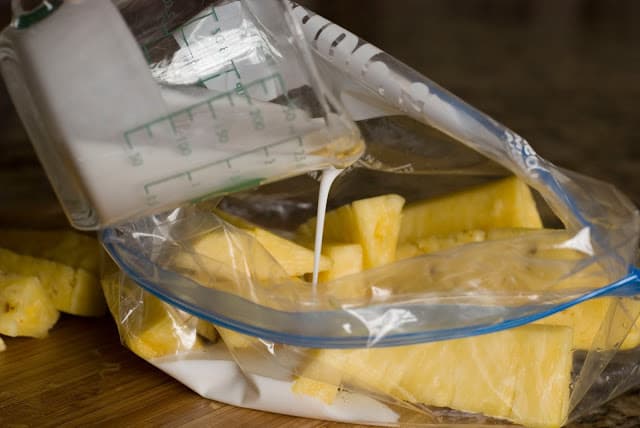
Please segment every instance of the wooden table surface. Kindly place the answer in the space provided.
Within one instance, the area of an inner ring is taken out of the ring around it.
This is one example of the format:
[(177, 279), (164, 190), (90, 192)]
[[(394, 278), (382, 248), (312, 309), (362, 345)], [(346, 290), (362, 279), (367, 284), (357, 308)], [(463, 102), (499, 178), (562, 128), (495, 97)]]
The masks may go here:
[[(133, 427), (148, 426), (177, 427), (246, 427), (357, 428), (363, 426), (299, 418), (235, 407), (203, 398), (126, 349), (120, 342), (116, 327), (109, 315), (99, 318), (85, 318), (63, 315), (47, 337), (42, 339), (20, 338), (4, 338), (7, 349), (0, 353), (0, 427), (42, 427), (83, 426)], [(639, 390), (626, 394), (572, 424), (568, 428), (637, 427), (640, 420)]]
[[(561, 2), (529, 0), (515, 2), (499, 0), (447, 1), (406, 0), (400, 3), (383, 0), (349, 1), (306, 0), (301, 2), (383, 48), (526, 137), (542, 156), (560, 165), (613, 183), (640, 205), (638, 106), (640, 90), (640, 2), (620, 0), (615, 2), (576, 0)], [(121, 346), (114, 323), (110, 318), (88, 319), (64, 316), (45, 340), (6, 338), (7, 350), (0, 353), (0, 426), (186, 426), (337, 427), (346, 425), (290, 417), (237, 408), (204, 399)], [(60, 225), (60, 211), (6, 93), (0, 84), (0, 202), (0, 225)], [(594, 412), (594, 416), (572, 425), (581, 427), (640, 426), (640, 393), (635, 390)], [(7, 21), (8, 2), (0, 0), (0, 24)]]
[(83, 426), (153, 426), (176, 427), (198, 426), (221, 427), (320, 427), (354, 427), (349, 425), (298, 418), (239, 408), (204, 399), (140, 358), (121, 345), (115, 325), (110, 316), (99, 318), (86, 318), (63, 316), (45, 339), (5, 338), (7, 350), (0, 353), (0, 427)]

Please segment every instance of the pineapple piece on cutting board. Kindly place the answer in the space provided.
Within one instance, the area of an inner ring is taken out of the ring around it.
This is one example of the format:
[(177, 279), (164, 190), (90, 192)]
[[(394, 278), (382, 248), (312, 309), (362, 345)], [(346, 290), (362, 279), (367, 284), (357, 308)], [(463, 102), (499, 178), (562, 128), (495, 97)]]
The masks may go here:
[(1, 337), (0, 338), (0, 352), (5, 351), (6, 349), (6, 345)]
[[(326, 213), (323, 235), (326, 241), (337, 243), (348, 243), (361, 245), (363, 254), (363, 267), (367, 269), (391, 263), (396, 260), (396, 250), (402, 209), (404, 205), (404, 198), (394, 194), (390, 194), (355, 201), (350, 204)], [(314, 241), (316, 225), (316, 217), (309, 220), (299, 227), (297, 231), (297, 241), (308, 244)]]
[(100, 274), (100, 244), (95, 238), (70, 230), (39, 230), (17, 229), (0, 229), (0, 247), (25, 255), (46, 259), (79, 269), (83, 269), (95, 275)]
[(312, 351), (309, 361), (302, 371), (302, 378), (294, 384), (293, 391), (314, 396), (326, 402), (332, 402), (339, 385), (361, 388), (389, 395), (400, 400), (483, 414), (533, 427), (559, 427), (566, 421), (569, 405), (572, 359), (572, 330), (566, 327), (531, 325), (487, 335), (401, 347), (373, 349), (340, 350), (326, 349)]
[(409, 242), (434, 235), (440, 235), (473, 230), (484, 230), (496, 228), (542, 228), (542, 222), (532, 194), (528, 186), (516, 177), (509, 177), (504, 179), (481, 185), (436, 198), (418, 202), (407, 205), (403, 211), (399, 239), (400, 243)]
[(49, 330), (58, 321), (59, 313), (54, 306), (47, 291), (37, 277), (28, 277), (8, 275), (0, 275), (0, 334), (13, 337), (20, 336), (25, 336), (41, 338), (46, 336)]
[(95, 276), (82, 269), (74, 269), (65, 265), (47, 260), (18, 254), (8, 250), (0, 248), (0, 271), (10, 274), (37, 277), (42, 285), (47, 291), (55, 307), (60, 311), (76, 315), (93, 316), (99, 316), (105, 314), (106, 306), (102, 291)]

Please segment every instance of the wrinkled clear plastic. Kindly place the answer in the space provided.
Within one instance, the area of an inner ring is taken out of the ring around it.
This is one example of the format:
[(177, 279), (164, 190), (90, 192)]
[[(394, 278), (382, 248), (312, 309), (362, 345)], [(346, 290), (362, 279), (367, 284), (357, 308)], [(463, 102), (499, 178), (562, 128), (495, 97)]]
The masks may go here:
[(306, 45), (302, 43), (289, 6), (283, 1), (218, 1), (203, 9), (202, 2), (150, 2), (128, 1), (115, 5), (108, 1), (92, 2), (52, 1), (27, 12), (14, 0), (14, 22), (0, 35), (0, 68), (12, 98), (70, 222), (79, 229), (95, 229), (195, 200), (218, 196), (332, 165), (347, 166), (357, 159), (364, 149), (355, 126), (323, 88)]
[[(312, 287), (303, 275), (292, 277), (249, 228), (229, 222), (217, 209), (248, 220), (280, 237), (294, 238), (297, 227), (315, 215), (318, 188), (317, 175), (301, 175), (210, 201), (187, 205), (119, 224), (101, 232), (103, 244), (119, 268), (103, 276), (105, 294), (124, 343), (141, 356), (206, 397), (251, 408), (340, 421), (386, 424), (497, 425), (507, 421), (533, 426), (556, 426), (575, 418), (639, 383), (638, 273), (635, 269), (640, 222), (637, 209), (611, 185), (557, 167), (540, 158), (525, 140), (383, 52), (333, 24), (298, 7), (292, 11), (311, 48), (323, 91), (338, 117), (342, 104), (358, 126), (367, 148), (361, 159), (338, 179), (329, 198), (330, 209), (364, 198), (393, 193), (410, 202), (437, 197), (513, 174), (534, 189), (538, 210), (542, 213), (545, 229), (471, 242), (397, 261)], [(216, 34), (198, 33), (221, 16), (188, 3), (151, 12), (144, 2), (119, 2), (119, 6), (150, 60), (154, 79), (176, 88), (202, 78), (202, 69), (174, 53), (183, 52), (190, 35), (202, 41), (203, 50), (215, 43)], [(207, 255), (198, 250), (199, 241), (214, 236), (214, 250)], [(195, 16), (195, 30), (183, 33), (177, 25)], [(219, 2), (220, 8), (237, 2)]]
[[(105, 247), (123, 271), (104, 278), (105, 289), (125, 343), (138, 354), (204, 396), (240, 406), (328, 420), (381, 424), (494, 426), (513, 423), (531, 426), (556, 426), (575, 419), (639, 383), (640, 340), (638, 278), (634, 265), (640, 227), (636, 208), (611, 185), (556, 167), (540, 158), (523, 139), (385, 54), (334, 25), (298, 7), (294, 9), (327, 86), (357, 122), (367, 148), (361, 160), (337, 179), (329, 198), (330, 209), (364, 198), (393, 193), (411, 202), (438, 197), (515, 173), (533, 189), (545, 228), (456, 246), (402, 260), (311, 287), (304, 277), (291, 277), (251, 230), (257, 226), (286, 238), (295, 238), (297, 227), (315, 215), (319, 175), (308, 174), (227, 196), (222, 200), (186, 206), (103, 231)], [(151, 327), (172, 337), (174, 346), (142, 348)], [(161, 328), (145, 314), (160, 304), (171, 321)], [(216, 251), (204, 255), (197, 243), (216, 235)], [(236, 221), (232, 225), (219, 210), (255, 223), (248, 229)], [(217, 337), (202, 325), (215, 326)]]

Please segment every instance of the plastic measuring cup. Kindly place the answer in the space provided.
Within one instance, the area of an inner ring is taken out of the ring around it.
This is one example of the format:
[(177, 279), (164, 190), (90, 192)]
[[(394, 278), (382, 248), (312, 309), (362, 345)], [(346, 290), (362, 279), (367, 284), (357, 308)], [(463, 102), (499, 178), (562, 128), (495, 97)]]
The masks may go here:
[[(186, 202), (231, 192), (324, 167), (350, 165), (364, 150), (356, 126), (345, 116), (336, 101), (328, 98), (288, 5), (283, 0), (249, 0), (217, 2), (204, 10), (177, 14), (173, 2), (160, 11), (146, 5), (140, 10), (132, 10), (138, 2), (118, 2), (119, 9), (109, 1), (47, 1), (26, 12), (14, 1), (14, 21), (0, 37), (0, 69), (40, 159), (71, 223), (79, 229), (94, 229)], [(183, 3), (180, 12), (186, 11), (190, 2)]]

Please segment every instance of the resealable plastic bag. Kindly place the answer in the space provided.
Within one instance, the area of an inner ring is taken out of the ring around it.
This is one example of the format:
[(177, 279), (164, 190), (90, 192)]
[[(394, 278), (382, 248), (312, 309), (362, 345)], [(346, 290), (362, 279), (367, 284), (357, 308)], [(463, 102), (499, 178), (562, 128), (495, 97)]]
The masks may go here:
[[(483, 228), (453, 231), (471, 234), (469, 239), (445, 238), (456, 242), (349, 275), (313, 286), (308, 282), (309, 266), (287, 265), (282, 260), (296, 253), (309, 260), (299, 229), (316, 214), (318, 175), (306, 174), (190, 204), (121, 223), (101, 231), (102, 242), (118, 267), (103, 276), (105, 294), (124, 343), (141, 356), (205, 397), (241, 406), (301, 416), (360, 423), (470, 425), (514, 423), (532, 426), (557, 426), (574, 419), (637, 384), (640, 347), (637, 254), (640, 219), (637, 209), (611, 185), (556, 167), (538, 156), (525, 140), (387, 54), (319, 16), (294, 5), (287, 13), (296, 21), (292, 34), (309, 44), (324, 92), (336, 112), (345, 110), (356, 123), (367, 150), (335, 183), (329, 199), (330, 210), (361, 199), (392, 195), (406, 206), (506, 180), (529, 193), (542, 217), (542, 227), (518, 232)], [(203, 11), (185, 14), (183, 4), (164, 9), (157, 21), (137, 17), (136, 2), (118, 2), (122, 12), (142, 43), (164, 25), (162, 43), (178, 44), (183, 55), (195, 37), (206, 47), (222, 8), (246, 2), (217, 2)], [(160, 55), (157, 63), (148, 51), (153, 77), (162, 81), (180, 72), (179, 56)], [(318, 89), (303, 84), (294, 90), (299, 94)], [(189, 68), (206, 88), (207, 76)], [(194, 54), (215, 58), (205, 49)]]

